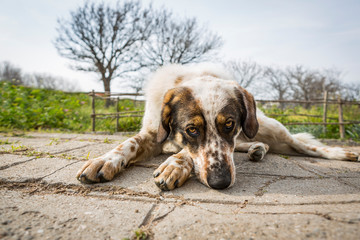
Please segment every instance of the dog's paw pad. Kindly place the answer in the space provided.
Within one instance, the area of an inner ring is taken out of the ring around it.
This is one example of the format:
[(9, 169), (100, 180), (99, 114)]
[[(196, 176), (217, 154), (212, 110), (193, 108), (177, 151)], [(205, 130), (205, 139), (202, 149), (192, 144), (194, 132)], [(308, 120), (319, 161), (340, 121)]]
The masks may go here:
[(261, 161), (264, 157), (266, 153), (266, 149), (262, 146), (260, 145), (256, 145), (258, 146), (251, 147), (248, 152), (249, 159), (252, 161)]
[(77, 178), (78, 180), (83, 183), (89, 184), (96, 183), (95, 181), (88, 179), (87, 175), (86, 174), (82, 174), (78, 177)]
[(111, 180), (106, 179), (103, 172), (99, 172), (97, 175), (97, 177), (101, 183), (107, 182)]

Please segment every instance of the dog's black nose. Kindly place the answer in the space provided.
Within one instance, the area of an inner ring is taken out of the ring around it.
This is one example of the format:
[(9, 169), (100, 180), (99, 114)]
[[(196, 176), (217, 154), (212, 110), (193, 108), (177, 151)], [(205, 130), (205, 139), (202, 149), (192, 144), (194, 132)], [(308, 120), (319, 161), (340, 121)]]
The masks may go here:
[(216, 189), (224, 189), (228, 187), (230, 185), (231, 181), (231, 177), (230, 176), (223, 179), (220, 179), (214, 180), (211, 178), (209, 179), (208, 177), (208, 183), (211, 188)]
[(223, 167), (219, 169), (217, 168), (216, 168), (212, 170), (208, 171), (207, 181), (209, 186), (214, 189), (224, 189), (228, 187), (231, 183), (231, 177), (230, 168), (228, 167)]

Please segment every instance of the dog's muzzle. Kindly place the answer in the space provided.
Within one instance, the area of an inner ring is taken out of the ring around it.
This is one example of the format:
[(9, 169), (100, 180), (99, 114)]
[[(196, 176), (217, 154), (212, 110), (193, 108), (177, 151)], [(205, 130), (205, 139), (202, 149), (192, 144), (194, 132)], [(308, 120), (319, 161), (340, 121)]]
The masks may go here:
[(230, 168), (227, 164), (223, 163), (219, 165), (221, 166), (212, 169), (208, 169), (207, 176), (207, 182), (210, 187), (214, 189), (224, 189), (230, 186), (231, 182), (232, 182)]

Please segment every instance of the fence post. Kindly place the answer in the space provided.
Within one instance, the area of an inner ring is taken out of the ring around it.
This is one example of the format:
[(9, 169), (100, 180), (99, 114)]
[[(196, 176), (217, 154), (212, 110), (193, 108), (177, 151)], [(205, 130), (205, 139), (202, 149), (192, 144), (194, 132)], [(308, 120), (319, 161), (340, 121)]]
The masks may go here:
[(327, 126), (326, 122), (327, 124), (327, 103), (328, 97), (328, 93), (325, 89), (324, 94), (324, 98), (323, 113), (323, 124), (324, 122), (323, 129), (323, 133), (325, 137), (326, 134)]
[(96, 116), (95, 109), (95, 92), (96, 91), (92, 90), (92, 95), (91, 93), (92, 99), (92, 116), (91, 114), (92, 120), (92, 131), (95, 132), (95, 120)]
[(116, 132), (120, 131), (119, 130), (119, 97), (117, 97), (116, 104), (116, 113), (117, 111), (116, 118)]
[(340, 138), (343, 139), (345, 138), (345, 128), (343, 122), (344, 122), (343, 115), (343, 110), (342, 105), (343, 105), (340, 94), (338, 97), (339, 113), (339, 124)]

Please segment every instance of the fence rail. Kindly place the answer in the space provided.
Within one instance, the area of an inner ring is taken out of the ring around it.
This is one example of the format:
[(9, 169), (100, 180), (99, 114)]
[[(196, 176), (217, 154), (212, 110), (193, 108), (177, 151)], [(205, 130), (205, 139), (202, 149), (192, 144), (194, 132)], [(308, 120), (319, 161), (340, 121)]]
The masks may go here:
[[(324, 125), (323, 132), (326, 133), (326, 125), (339, 125), (339, 132), (341, 138), (345, 138), (345, 125), (356, 124), (360, 124), (360, 121), (354, 120), (344, 120), (343, 115), (343, 105), (356, 105), (360, 106), (360, 101), (352, 101), (344, 100), (339, 97), (336, 99), (328, 99), (328, 95), (325, 90), (323, 99), (305, 100), (255, 100), (259, 103), (280, 103), (299, 104), (323, 104), (323, 115), (300, 114), (296, 113), (292, 114), (266, 114), (269, 116), (279, 117), (280, 116), (301, 116), (318, 118), (322, 118), (322, 122), (298, 122), (282, 123), (285, 125)], [(119, 107), (119, 103), (120, 97), (126, 97), (133, 96), (131, 97), (145, 96), (141, 93), (119, 93), (97, 92), (93, 91), (87, 94), (92, 97), (92, 112), (91, 116), (92, 122), (92, 131), (95, 132), (96, 130), (96, 119), (107, 119), (109, 118), (116, 119), (116, 132), (119, 128), (119, 119), (129, 117), (143, 117), (144, 111), (126, 111), (120, 112)], [(116, 113), (96, 113), (95, 104), (95, 98), (106, 99), (116, 99)], [(327, 116), (328, 106), (329, 104), (338, 105), (338, 118), (330, 117)], [(338, 122), (329, 122), (326, 120), (338, 120)]]
[[(308, 103), (313, 104), (326, 104), (324, 103), (331, 104), (339, 104), (339, 100), (329, 99), (327, 101), (321, 100), (307, 100), (309, 101), (303, 100), (256, 100), (257, 102), (268, 103), (274, 102), (283, 103), (291, 103), (304, 104)], [(341, 104), (346, 105), (360, 105), (360, 101), (355, 101), (341, 100)]]

